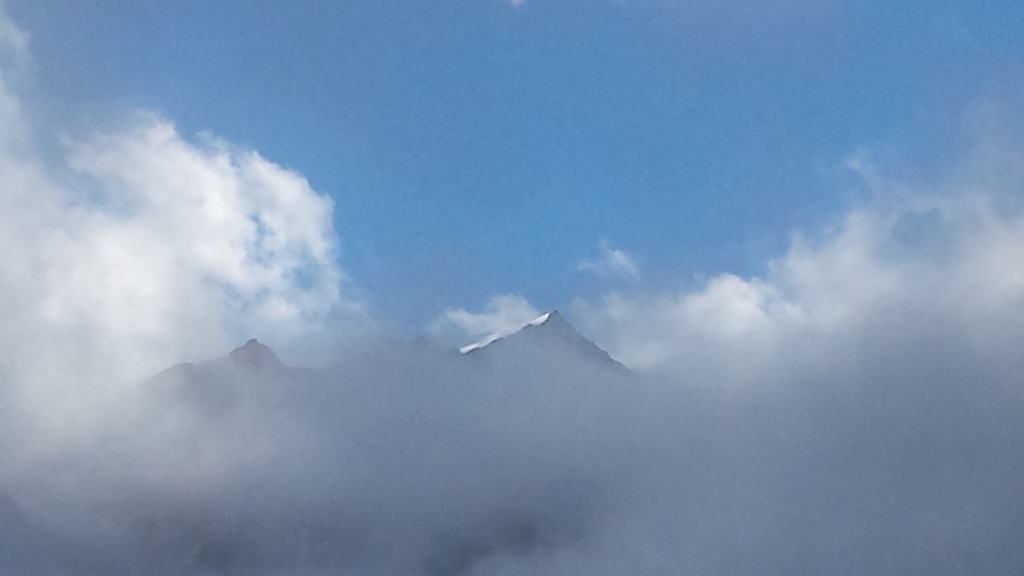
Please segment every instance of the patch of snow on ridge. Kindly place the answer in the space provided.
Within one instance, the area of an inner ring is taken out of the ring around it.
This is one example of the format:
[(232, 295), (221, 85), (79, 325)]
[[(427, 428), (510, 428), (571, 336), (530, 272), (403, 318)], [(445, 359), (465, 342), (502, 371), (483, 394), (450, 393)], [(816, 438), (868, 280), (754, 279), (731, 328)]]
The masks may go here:
[(536, 327), (541, 325), (548, 321), (552, 314), (550, 311), (529, 322), (522, 327), (528, 326), (532, 326)]
[(548, 321), (552, 315), (552, 312), (548, 312), (524, 324), (504, 329), (489, 335), (480, 341), (463, 346), (459, 349), (459, 353), (466, 354), (475, 350), (483, 348), (497, 341), (512, 335), (529, 326), (537, 327), (542, 325)]

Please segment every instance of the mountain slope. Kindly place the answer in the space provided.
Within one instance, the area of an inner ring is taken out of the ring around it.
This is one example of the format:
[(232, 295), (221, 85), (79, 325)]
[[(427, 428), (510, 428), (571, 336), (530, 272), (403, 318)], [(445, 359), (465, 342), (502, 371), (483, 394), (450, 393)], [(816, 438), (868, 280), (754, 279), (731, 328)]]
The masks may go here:
[(532, 357), (541, 357), (560, 363), (568, 363), (569, 359), (566, 355), (585, 359), (596, 365), (603, 366), (617, 370), (627, 370), (624, 366), (593, 342), (583, 336), (556, 310), (544, 314), (521, 326), (514, 327), (491, 334), (477, 342), (466, 345), (458, 350), (464, 355), (472, 355), (503, 356), (510, 359), (516, 357), (524, 361)]

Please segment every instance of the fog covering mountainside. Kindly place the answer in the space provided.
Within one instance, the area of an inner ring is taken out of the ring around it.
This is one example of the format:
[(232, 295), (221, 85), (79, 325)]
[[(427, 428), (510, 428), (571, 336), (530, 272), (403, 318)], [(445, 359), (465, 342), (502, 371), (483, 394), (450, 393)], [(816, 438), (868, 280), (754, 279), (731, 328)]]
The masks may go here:
[(270, 349), (254, 340), (216, 360), (174, 366), (140, 386), (148, 399), (123, 421), (113, 419), (96, 442), (54, 459), (7, 485), (0, 501), (0, 574), (405, 574), (435, 576), (471, 574), (963, 574), (1013, 574), (1023, 562), (1024, 497), (1018, 487), (1023, 469), (1020, 379), (972, 378), (986, 368), (936, 360), (923, 379), (893, 371), (881, 357), (871, 372), (803, 381), (735, 395), (694, 382), (653, 379), (625, 370), (558, 316), (463, 355), (417, 343), (375, 342), (319, 371), (285, 366)]
[[(322, 371), (288, 367), (268, 348), (253, 339), (221, 359), (176, 365), (141, 385), (149, 399), (146, 409), (115, 425), (82, 461), (54, 463), (56, 477), (68, 473), (64, 466), (95, 468), (85, 495), (78, 477), (74, 486), (24, 487), (40, 519), (30, 522), (12, 497), (5, 495), (4, 528), (30, 544), (6, 538), (0, 544), (7, 571), (31, 573), (275, 573), (284, 572), (461, 574), (500, 557), (525, 558), (581, 542), (594, 518), (605, 485), (589, 461), (600, 453), (618, 453), (617, 425), (602, 431), (601, 423), (611, 417), (603, 399), (632, 396), (623, 368), (606, 356), (593, 358), (590, 348), (598, 349), (562, 320), (507, 339), (473, 358), (423, 345), (391, 342), (369, 347)], [(569, 439), (554, 450), (537, 449), (551, 433)]]

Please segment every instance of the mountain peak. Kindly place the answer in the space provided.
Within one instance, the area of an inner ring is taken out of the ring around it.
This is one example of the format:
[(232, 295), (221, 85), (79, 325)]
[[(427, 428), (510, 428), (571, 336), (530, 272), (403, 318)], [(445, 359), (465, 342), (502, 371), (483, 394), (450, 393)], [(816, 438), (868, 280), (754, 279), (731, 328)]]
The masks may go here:
[(539, 343), (545, 347), (552, 346), (559, 347), (567, 345), (580, 353), (609, 362), (620, 368), (625, 368), (593, 342), (581, 335), (558, 311), (554, 310), (541, 315), (524, 324), (508, 328), (492, 334), (477, 342), (466, 345), (458, 350), (464, 355), (501, 343), (501, 347), (506, 346), (502, 341), (508, 340), (510, 345), (514, 342), (526, 342)]
[(266, 369), (270, 368), (275, 369), (284, 367), (283, 363), (270, 348), (261, 343), (257, 339), (253, 338), (246, 342), (243, 346), (237, 348), (230, 352), (228, 356), (233, 362), (240, 366), (258, 369)]
[(539, 327), (550, 323), (553, 325), (563, 324), (568, 325), (558, 311), (552, 311), (543, 314), (524, 324), (512, 326), (493, 333), (476, 342), (464, 346), (459, 349), (460, 353), (465, 354), (488, 346), (493, 343), (513, 335), (527, 328), (534, 327)]
[(556, 310), (543, 314), (527, 324), (524, 328), (529, 327), (550, 326), (548, 327), (566, 326), (572, 328), (571, 324)]

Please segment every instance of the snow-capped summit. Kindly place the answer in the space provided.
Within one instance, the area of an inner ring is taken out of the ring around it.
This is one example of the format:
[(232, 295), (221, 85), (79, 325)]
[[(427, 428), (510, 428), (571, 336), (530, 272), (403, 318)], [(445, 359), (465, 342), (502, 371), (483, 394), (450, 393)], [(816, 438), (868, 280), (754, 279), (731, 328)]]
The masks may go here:
[(483, 350), (496, 346), (503, 349), (520, 347), (524, 345), (542, 348), (552, 352), (570, 350), (601, 361), (610, 363), (619, 368), (625, 368), (596, 344), (583, 336), (557, 311), (550, 311), (524, 324), (511, 327), (492, 334), (474, 343), (462, 347), (458, 350), (464, 355)]
[(459, 349), (460, 353), (465, 354), (485, 347), (497, 341), (505, 338), (519, 332), (528, 327), (535, 327), (543, 325), (549, 322), (554, 316), (556, 323), (560, 321), (561, 323), (568, 324), (557, 311), (552, 311), (541, 315), (525, 324), (512, 326), (491, 334), (479, 341), (464, 346)]

